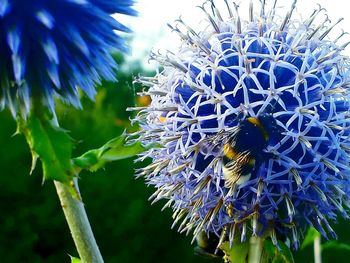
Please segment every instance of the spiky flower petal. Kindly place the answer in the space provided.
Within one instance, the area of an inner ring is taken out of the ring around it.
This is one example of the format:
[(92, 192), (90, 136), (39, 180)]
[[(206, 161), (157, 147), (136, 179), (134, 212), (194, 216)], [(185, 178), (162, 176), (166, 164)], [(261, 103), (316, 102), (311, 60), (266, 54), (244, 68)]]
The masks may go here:
[(111, 56), (113, 50), (125, 50), (123, 39), (112, 31), (130, 32), (127, 28), (110, 16), (115, 13), (130, 15), (135, 15), (135, 11), (131, 8), (133, 0), (42, 0), (29, 1), (25, 0), (0, 0), (0, 106), (10, 108), (14, 115), (19, 109), (23, 115), (27, 114), (29, 110), (31, 97), (42, 98), (44, 103), (54, 112), (54, 98), (57, 94), (62, 100), (80, 108), (78, 93), (79, 88), (92, 99), (95, 94), (95, 86), (101, 79), (114, 80), (114, 71), (117, 65)]
[(150, 95), (152, 100), (150, 106), (140, 109), (136, 119), (141, 125), (140, 138), (144, 143), (157, 142), (164, 146), (147, 151), (140, 159), (151, 157), (153, 162), (138, 173), (157, 189), (151, 198), (155, 200), (168, 199), (166, 206), (173, 207), (175, 224), (179, 223), (180, 232), (193, 230), (196, 237), (200, 232), (215, 233), (222, 240), (232, 241), (237, 233), (243, 241), (247, 235), (264, 235), (268, 233), (276, 244), (276, 235), (284, 235), (291, 239), (294, 247), (298, 247), (301, 234), (309, 226), (313, 226), (325, 236), (336, 236), (329, 222), (335, 220), (337, 213), (348, 219), (350, 185), (349, 176), (350, 172), (349, 159), (350, 144), (349, 59), (341, 54), (347, 43), (341, 45), (338, 37), (335, 41), (329, 40), (327, 35), (333, 27), (326, 22), (314, 25), (314, 20), (325, 10), (318, 8), (304, 21), (293, 17), (295, 1), (285, 16), (275, 14), (276, 0), (270, 10), (263, 0), (258, 11), (252, 1), (249, 8), (249, 20), (244, 20), (239, 16), (238, 7), (225, 1), (228, 10), (219, 10), (212, 1), (202, 7), (207, 18), (208, 28), (197, 33), (180, 19), (172, 28), (182, 39), (182, 44), (178, 51), (152, 55), (165, 69), (153, 78), (140, 78), (139, 81), (149, 87), (145, 94)]

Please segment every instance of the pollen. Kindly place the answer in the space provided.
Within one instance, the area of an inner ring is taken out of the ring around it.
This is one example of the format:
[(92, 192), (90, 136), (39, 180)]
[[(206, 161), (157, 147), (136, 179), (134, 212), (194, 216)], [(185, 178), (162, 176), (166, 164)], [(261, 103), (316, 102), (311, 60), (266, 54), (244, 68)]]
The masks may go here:
[(158, 118), (160, 122), (161, 123), (165, 123), (167, 120), (167, 118), (163, 116), (159, 116)]

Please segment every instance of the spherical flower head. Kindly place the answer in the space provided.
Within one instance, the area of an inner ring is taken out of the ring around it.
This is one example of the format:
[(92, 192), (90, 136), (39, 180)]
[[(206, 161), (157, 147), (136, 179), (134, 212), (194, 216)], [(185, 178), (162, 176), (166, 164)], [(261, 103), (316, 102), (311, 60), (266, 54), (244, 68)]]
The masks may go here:
[(21, 0), (0, 0), (0, 107), (9, 107), (14, 115), (19, 111), (25, 116), (29, 111), (31, 98), (42, 99), (44, 104), (54, 111), (54, 98), (57, 94), (62, 100), (77, 107), (81, 107), (78, 94), (79, 88), (92, 99), (96, 92), (94, 87), (103, 79), (110, 80), (115, 80), (114, 70), (117, 66), (111, 55), (113, 51), (118, 50), (125, 51), (124, 40), (113, 31), (129, 32), (129, 29), (110, 16), (115, 13), (130, 15), (136, 15), (132, 8), (133, 0), (37, 0), (33, 1)]
[(167, 199), (166, 207), (172, 207), (174, 211), (174, 225), (179, 222), (179, 232), (193, 231), (195, 237), (201, 233), (216, 234), (221, 242), (228, 241), (232, 243), (237, 236), (242, 242), (252, 235), (263, 236), (270, 235), (273, 242), (277, 245), (277, 235), (289, 239), (295, 248), (299, 247), (301, 237), (308, 226), (313, 226), (324, 236), (336, 236), (329, 223), (339, 214), (348, 219), (350, 180), (349, 155), (350, 107), (348, 89), (350, 83), (348, 58), (340, 54), (347, 44), (341, 44), (342, 36), (332, 41), (328, 39), (328, 34), (337, 23), (331, 25), (327, 19), (320, 24), (313, 24), (319, 18), (323, 19), (323, 8), (315, 9), (306, 20), (294, 19), (295, 1), (284, 16), (275, 13), (276, 0), (270, 10), (263, 0), (262, 5), (251, 2), (247, 21), (240, 17), (237, 6), (226, 2), (227, 10), (219, 10), (212, 1), (201, 7), (207, 18), (207, 27), (198, 33), (180, 19), (171, 28), (183, 39), (179, 50), (160, 54), (151, 54), (164, 68), (154, 78), (140, 78), (140, 82), (150, 87), (144, 92), (151, 96), (151, 105), (140, 109), (136, 119), (141, 125), (140, 138), (144, 144), (158, 142), (162, 147), (149, 150), (141, 158), (151, 157), (152, 163), (138, 173), (157, 189), (152, 197), (155, 201)]

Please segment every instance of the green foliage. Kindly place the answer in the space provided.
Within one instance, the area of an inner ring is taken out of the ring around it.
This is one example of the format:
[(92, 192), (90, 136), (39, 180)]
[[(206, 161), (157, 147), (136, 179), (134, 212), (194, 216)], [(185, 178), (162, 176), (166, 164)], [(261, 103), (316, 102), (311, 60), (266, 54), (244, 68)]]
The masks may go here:
[[(326, 250), (333, 250), (331, 251), (337, 250), (341, 250), (345, 251), (350, 252), (350, 245), (348, 244), (343, 243), (333, 240), (329, 240), (331, 241), (327, 241), (320, 245), (323, 253)], [(301, 247), (302, 250), (306, 248), (308, 246), (313, 245), (314, 241), (317, 237), (321, 237), (320, 233), (315, 229), (314, 228), (310, 228), (307, 233)]]
[[(263, 250), (262, 255), (261, 262), (268, 263), (294, 263), (293, 255), (291, 251), (288, 246), (284, 243), (280, 241), (278, 243), (278, 247), (275, 246), (270, 239), (265, 239), (263, 242)], [(220, 247), (224, 252), (226, 256), (230, 261), (230, 263), (246, 263), (248, 259), (250, 254), (249, 249), (251, 248), (250, 241), (246, 241), (241, 243), (237, 237), (231, 248), (230, 247), (229, 242), (226, 242)]]
[[(339, 257), (340, 261), (338, 262), (344, 262), (340, 259), (342, 258), (346, 258), (346, 255), (350, 255), (350, 245), (345, 243), (340, 242), (333, 240), (322, 242), (321, 247), (323, 262), (335, 262), (334, 258)], [(316, 229), (312, 228), (310, 228), (307, 233), (303, 242), (301, 246), (301, 251), (297, 254), (305, 254), (306, 250), (309, 253), (313, 254), (311, 251), (313, 247), (312, 245), (313, 245), (315, 238), (320, 237), (322, 238), (320, 234)], [(339, 253), (335, 252), (339, 250)]]
[(322, 251), (327, 250), (343, 250), (349, 252), (350, 252), (350, 246), (349, 244), (341, 243), (337, 241), (331, 240), (333, 241), (329, 241), (323, 244), (322, 243), (321, 249), (322, 247)]
[(81, 263), (81, 260), (80, 259), (75, 257), (71, 257), (71, 263)]
[(264, 251), (266, 255), (265, 255), (268, 259), (267, 258), (266, 262), (277, 263), (294, 263), (294, 261), (292, 253), (288, 246), (284, 243), (280, 241), (278, 243), (279, 248), (278, 248), (273, 244), (271, 240), (267, 239), (264, 242)]
[(220, 248), (224, 251), (225, 255), (229, 258), (231, 263), (246, 263), (249, 251), (249, 241), (241, 243), (239, 240), (236, 240), (236, 242), (234, 242), (231, 248), (229, 242), (225, 242)]
[[(81, 171), (79, 185), (94, 232), (105, 261), (109, 263), (150, 263), (156, 262), (173, 263), (181, 261), (185, 263), (196, 262), (200, 263), (213, 262), (194, 255), (193, 248), (190, 244), (191, 238), (170, 229), (172, 221), (170, 208), (161, 213), (162, 203), (153, 205), (147, 200), (154, 190), (146, 187), (142, 179), (135, 180), (134, 175), (135, 164), (131, 158), (108, 164), (93, 174), (88, 171)], [(18, 262), (57, 263), (71, 262), (68, 253), (76, 258), (77, 254), (61, 209), (53, 184), (48, 181), (42, 186), (42, 169), (39, 165), (29, 177), (32, 158), (24, 137), (20, 135), (13, 136), (16, 130), (16, 124), (7, 110), (0, 113), (0, 190), (0, 219), (1, 231), (0, 240), (0, 261), (6, 263)], [(133, 77), (139, 74), (138, 70), (128, 73), (118, 72), (118, 83), (103, 83), (98, 92), (95, 103), (83, 97), (83, 110), (78, 110), (59, 103), (57, 112), (60, 126), (69, 131), (69, 135), (73, 140), (73, 156), (80, 156), (89, 150), (97, 148), (119, 135), (126, 129), (131, 129), (129, 121), (130, 113), (124, 110), (135, 104), (135, 92), (132, 85)]]
[(142, 146), (141, 142), (137, 141), (130, 143), (126, 140), (126, 135), (125, 133), (111, 140), (101, 147), (97, 149), (90, 150), (85, 153), (79, 157), (73, 159), (74, 163), (78, 168), (85, 169), (94, 172), (101, 168), (103, 168), (107, 162), (115, 161), (133, 157), (142, 152), (148, 149), (159, 146), (155, 144), (151, 144), (146, 146)]
[(44, 180), (48, 179), (57, 180), (67, 184), (68, 186), (74, 174), (73, 167), (71, 162), (72, 146), (72, 142), (66, 131), (54, 126), (48, 118), (43, 112), (40, 112), (41, 117), (33, 113), (25, 120), (18, 118), (18, 129), (20, 133), (23, 133), (29, 145), (32, 155), (32, 170), (34, 169), (37, 158), (41, 159), (43, 170)]
[(320, 237), (320, 233), (314, 228), (309, 228), (307, 233), (302, 243), (301, 248), (301, 249), (305, 249), (308, 246), (313, 244), (315, 239), (315, 238)]

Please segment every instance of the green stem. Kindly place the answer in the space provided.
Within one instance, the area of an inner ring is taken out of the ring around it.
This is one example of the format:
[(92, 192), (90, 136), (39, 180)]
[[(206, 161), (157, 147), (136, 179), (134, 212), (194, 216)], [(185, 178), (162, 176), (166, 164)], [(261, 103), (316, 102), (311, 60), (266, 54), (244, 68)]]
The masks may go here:
[[(72, 195), (67, 186), (57, 181), (54, 181), (55, 187), (61, 203), (62, 208), (72, 236), (80, 257), (82, 263), (103, 263), (103, 259), (100, 252), (94, 237), (83, 203), (72, 196)], [(75, 180), (75, 186), (78, 190), (77, 180)]]
[(32, 170), (35, 168), (36, 160), (41, 159), (43, 174), (45, 180), (54, 180), (54, 184), (61, 203), (62, 208), (82, 263), (103, 263), (103, 259), (97, 245), (83, 204), (80, 197), (77, 181), (77, 172), (72, 163), (72, 140), (64, 129), (60, 129), (57, 119), (42, 105), (40, 101), (33, 101), (33, 109), (30, 115), (25, 119), (18, 116), (17, 120), (18, 126), (18, 132), (23, 133), (32, 152)]
[(261, 263), (262, 254), (263, 250), (263, 245), (264, 241), (263, 238), (255, 236), (252, 236), (249, 241), (249, 248), (248, 263)]

